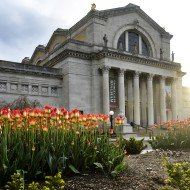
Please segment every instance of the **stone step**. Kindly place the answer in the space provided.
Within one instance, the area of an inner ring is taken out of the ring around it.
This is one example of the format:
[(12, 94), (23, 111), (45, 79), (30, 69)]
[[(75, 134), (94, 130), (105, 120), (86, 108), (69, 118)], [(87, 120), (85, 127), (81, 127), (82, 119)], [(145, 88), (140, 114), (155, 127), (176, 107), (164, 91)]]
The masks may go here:
[(128, 139), (132, 137), (135, 137), (136, 139), (137, 135), (137, 134), (133, 132), (129, 133), (124, 133), (120, 134), (122, 135), (124, 139)]

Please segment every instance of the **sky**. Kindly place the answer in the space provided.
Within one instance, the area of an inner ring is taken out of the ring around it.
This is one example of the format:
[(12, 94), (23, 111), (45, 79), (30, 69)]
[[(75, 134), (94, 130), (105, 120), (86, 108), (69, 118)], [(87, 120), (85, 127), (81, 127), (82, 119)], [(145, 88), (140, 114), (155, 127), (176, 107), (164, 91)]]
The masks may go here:
[(190, 87), (190, 65), (189, 61), (190, 47), (190, 26), (188, 18), (190, 18), (189, 4), (188, 0), (175, 1), (171, 0), (96, 0), (23, 0), (0, 0), (0, 60), (5, 60), (10, 61), (21, 62), (24, 57), (31, 57), (34, 50), (39, 44), (46, 45), (53, 32), (58, 28), (68, 29), (83, 17), (90, 11), (92, 2), (96, 4), (96, 9), (101, 10), (125, 6), (130, 3), (136, 4), (147, 14), (162, 27), (164, 27), (166, 31), (173, 35), (170, 46), (171, 50), (175, 53), (175, 62), (181, 63), (182, 67), (182, 71), (188, 73), (183, 78), (183, 85)]

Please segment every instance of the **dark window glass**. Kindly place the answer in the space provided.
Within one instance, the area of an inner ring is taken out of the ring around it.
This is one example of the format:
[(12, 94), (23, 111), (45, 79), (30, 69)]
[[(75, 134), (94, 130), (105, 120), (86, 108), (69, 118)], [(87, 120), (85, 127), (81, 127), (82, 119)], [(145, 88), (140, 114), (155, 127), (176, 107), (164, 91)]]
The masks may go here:
[(142, 55), (149, 56), (149, 51), (148, 46), (144, 40), (142, 38)]
[(121, 35), (118, 41), (117, 48), (117, 49), (121, 51), (125, 51), (126, 50), (125, 46), (126, 48), (125, 39), (125, 32), (122, 34)]
[(134, 53), (139, 53), (139, 47), (138, 49), (139, 45), (139, 35), (133, 32), (128, 32), (128, 48), (129, 52)]

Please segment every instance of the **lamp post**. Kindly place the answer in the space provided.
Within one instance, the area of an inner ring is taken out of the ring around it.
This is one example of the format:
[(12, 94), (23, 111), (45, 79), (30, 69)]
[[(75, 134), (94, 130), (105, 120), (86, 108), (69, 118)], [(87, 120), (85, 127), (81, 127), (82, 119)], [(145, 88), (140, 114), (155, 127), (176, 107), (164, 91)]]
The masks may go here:
[(111, 123), (110, 128), (111, 129), (113, 129), (113, 119), (114, 111), (110, 111), (109, 113), (110, 117), (110, 125)]

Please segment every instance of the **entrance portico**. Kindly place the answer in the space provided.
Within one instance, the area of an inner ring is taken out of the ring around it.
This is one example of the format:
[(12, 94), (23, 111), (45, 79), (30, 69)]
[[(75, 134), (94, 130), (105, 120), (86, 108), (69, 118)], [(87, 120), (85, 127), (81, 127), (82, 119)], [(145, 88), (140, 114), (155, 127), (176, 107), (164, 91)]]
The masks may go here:
[[(108, 114), (110, 110), (114, 110), (115, 114), (123, 113), (127, 116), (128, 122), (133, 122), (138, 125), (143, 125), (150, 126), (156, 123), (160, 122), (164, 122), (171, 118), (167, 118), (167, 112), (168, 108), (172, 113), (172, 119), (177, 119), (177, 102), (176, 98), (177, 94), (176, 85), (176, 79), (175, 77), (160, 75), (154, 73), (150, 73), (144, 72), (137, 70), (132, 70), (121, 68), (111, 67), (110, 65), (108, 66), (101, 67), (102, 71), (102, 75), (103, 97), (103, 113)], [(154, 87), (155, 83), (159, 83), (159, 89)], [(167, 80), (167, 85), (170, 90), (171, 91), (167, 92), (166, 82)], [(153, 112), (157, 112), (156, 115), (160, 115), (156, 118), (154, 118), (155, 113)], [(155, 109), (154, 106), (159, 105), (159, 109)], [(168, 105), (171, 105), (171, 107), (167, 107), (167, 101), (169, 101)], [(154, 104), (154, 100), (158, 102), (158, 104)], [(114, 75), (109, 73), (114, 72)], [(111, 80), (109, 79), (111, 74)]]

